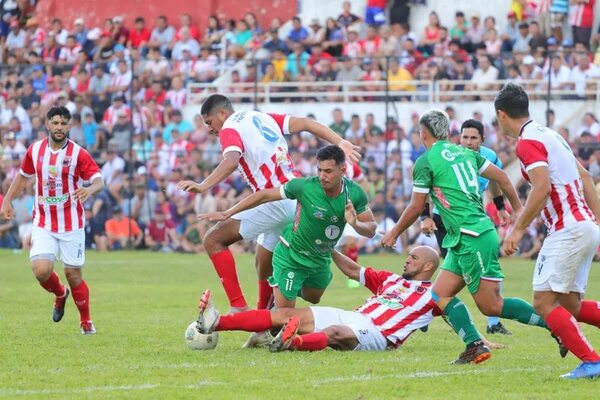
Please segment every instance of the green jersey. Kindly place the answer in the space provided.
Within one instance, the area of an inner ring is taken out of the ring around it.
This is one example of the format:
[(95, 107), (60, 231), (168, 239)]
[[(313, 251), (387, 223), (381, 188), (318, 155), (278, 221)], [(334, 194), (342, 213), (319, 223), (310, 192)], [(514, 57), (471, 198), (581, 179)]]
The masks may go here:
[(445, 248), (451, 248), (459, 243), (461, 234), (476, 236), (491, 229), (495, 229), (494, 225), (485, 212), (483, 206), (479, 188), (479, 175), (490, 165), (489, 161), (478, 153), (458, 145), (452, 144), (446, 141), (439, 141), (417, 159), (413, 171), (413, 191), (420, 193), (429, 193), (438, 211), (447, 230), (447, 234), (441, 246)]
[(366, 194), (360, 186), (349, 180), (343, 178), (343, 187), (341, 193), (335, 197), (330, 197), (326, 195), (317, 177), (293, 179), (280, 188), (282, 197), (289, 199), (297, 199), (298, 204), (294, 223), (282, 233), (286, 242), (281, 243), (289, 248), (290, 257), (299, 264), (309, 268), (329, 267), (331, 260), (331, 254), (345, 227), (345, 207), (347, 202), (351, 202), (359, 215), (369, 209)]

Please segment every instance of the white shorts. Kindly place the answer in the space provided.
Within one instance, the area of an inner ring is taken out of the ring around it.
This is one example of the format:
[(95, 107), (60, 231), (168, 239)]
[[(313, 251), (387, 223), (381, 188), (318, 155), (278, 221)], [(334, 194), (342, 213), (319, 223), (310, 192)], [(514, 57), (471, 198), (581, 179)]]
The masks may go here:
[(551, 291), (559, 293), (566, 293), (573, 292), (584, 293), (587, 285), (590, 267), (600, 241), (600, 228), (594, 223), (589, 220), (572, 224), (552, 234), (546, 238), (539, 253), (533, 273), (533, 291)]
[(72, 267), (82, 267), (85, 261), (85, 230), (81, 229), (70, 232), (62, 233), (54, 233), (40, 227), (34, 226), (32, 229), (30, 258), (41, 255), (52, 255), (60, 260), (66, 265)]
[(382, 351), (388, 349), (388, 342), (381, 332), (379, 331), (370, 318), (360, 313), (352, 311), (347, 311), (331, 307), (310, 307), (313, 314), (314, 322), (314, 331), (319, 332), (331, 326), (338, 325), (344, 325), (350, 327), (359, 341), (359, 345), (353, 350), (358, 351)]
[(285, 199), (278, 201), (266, 203), (251, 209), (243, 211), (230, 217), (240, 221), (240, 225), (239, 232), (244, 240), (248, 240), (257, 239), (257, 243), (272, 253), (278, 243), (281, 232), (288, 224), (293, 223), (296, 210), (296, 200)]

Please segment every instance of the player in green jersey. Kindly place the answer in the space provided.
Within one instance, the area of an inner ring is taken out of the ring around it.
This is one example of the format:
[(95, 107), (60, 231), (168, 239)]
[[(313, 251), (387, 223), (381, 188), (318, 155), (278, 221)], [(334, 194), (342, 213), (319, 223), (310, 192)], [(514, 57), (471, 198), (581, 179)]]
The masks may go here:
[(285, 199), (297, 199), (298, 203), (295, 221), (283, 233), (273, 255), (273, 274), (268, 280), (274, 288), (275, 307), (294, 307), (298, 295), (312, 304), (318, 303), (332, 277), (330, 268), (332, 251), (340, 238), (346, 223), (350, 224), (360, 235), (371, 237), (375, 235), (376, 223), (372, 213), (368, 206), (366, 194), (359, 185), (345, 178), (345, 154), (338, 146), (330, 145), (320, 149), (317, 154), (318, 177), (295, 178), (279, 188), (262, 190), (245, 198), (238, 204), (226, 211), (200, 215), (200, 218), (212, 221), (222, 221), (237, 213), (265, 203)]
[(478, 153), (447, 141), (449, 122), (448, 116), (441, 110), (430, 110), (422, 115), (419, 121), (420, 137), (427, 151), (417, 159), (413, 172), (413, 194), (410, 202), (397, 223), (382, 239), (383, 247), (391, 247), (395, 244), (397, 237), (415, 222), (421, 213), (430, 194), (447, 230), (447, 234), (441, 245), (449, 250), (432, 290), (434, 299), (447, 316), (454, 330), (461, 336), (467, 347), (456, 363), (478, 363), (489, 358), (489, 350), (483, 343), (471, 320), (465, 305), (455, 297), (466, 285), (483, 315), (516, 320), (522, 323), (547, 328), (544, 322), (529, 303), (517, 298), (503, 298), (499, 292), (499, 284), (504, 277), (498, 259), (499, 239), (494, 225), (483, 209), (479, 187), (479, 175), (497, 183), (510, 202), (516, 215), (523, 208), (517, 194), (506, 174)]

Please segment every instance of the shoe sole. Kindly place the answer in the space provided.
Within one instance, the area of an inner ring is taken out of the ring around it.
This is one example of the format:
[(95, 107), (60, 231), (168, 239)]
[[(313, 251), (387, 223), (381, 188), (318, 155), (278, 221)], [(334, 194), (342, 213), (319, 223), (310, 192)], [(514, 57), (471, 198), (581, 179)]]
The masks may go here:
[(475, 357), (476, 358), (469, 363), (473, 364), (479, 364), (486, 361), (491, 358), (492, 355), (491, 352), (487, 352), (489, 353), (484, 353), (479, 355)]
[(64, 299), (61, 312), (60, 316), (59, 314), (55, 319), (54, 310), (53, 308), (53, 317), (52, 315), (53, 322), (57, 323), (61, 321), (64, 315), (66, 304), (70, 294), (70, 290), (67, 288), (65, 288), (65, 292)]

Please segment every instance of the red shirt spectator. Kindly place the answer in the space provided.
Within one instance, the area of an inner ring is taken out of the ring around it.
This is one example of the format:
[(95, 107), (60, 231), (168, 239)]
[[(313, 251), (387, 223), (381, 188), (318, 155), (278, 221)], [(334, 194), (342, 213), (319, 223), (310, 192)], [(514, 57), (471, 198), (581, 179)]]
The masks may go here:
[(129, 46), (133, 48), (137, 48), (144, 45), (149, 42), (151, 34), (149, 30), (145, 26), (145, 21), (143, 17), (139, 17), (135, 19), (135, 27), (129, 34), (128, 42), (129, 40)]

